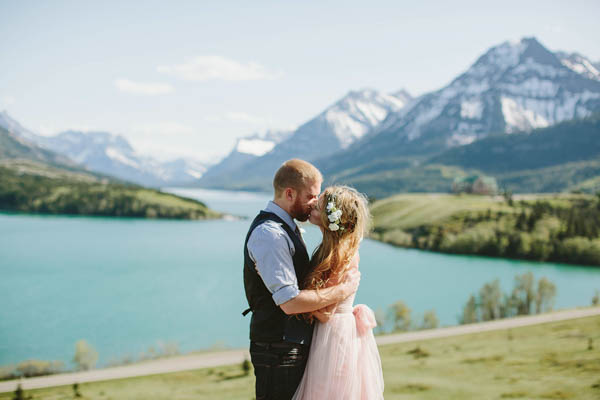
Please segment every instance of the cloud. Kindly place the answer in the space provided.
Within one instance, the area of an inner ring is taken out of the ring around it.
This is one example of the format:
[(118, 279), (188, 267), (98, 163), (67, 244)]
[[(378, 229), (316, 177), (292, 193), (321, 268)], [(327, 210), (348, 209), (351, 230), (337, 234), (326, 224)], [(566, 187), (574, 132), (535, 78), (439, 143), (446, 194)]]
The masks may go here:
[(13, 105), (15, 102), (15, 98), (7, 95), (5, 96), (0, 97), (0, 108), (4, 108)]
[(148, 95), (155, 95), (169, 93), (173, 91), (173, 87), (171, 85), (163, 83), (152, 83), (134, 82), (130, 80), (126, 79), (116, 79), (115, 82), (115, 86), (122, 92), (137, 94)]
[(130, 130), (133, 134), (140, 135), (154, 135), (152, 136), (161, 135), (159, 136), (167, 135), (171, 136), (176, 135), (193, 135), (197, 130), (187, 125), (176, 122), (165, 121), (163, 122), (134, 124)]
[(198, 56), (182, 64), (166, 66), (158, 66), (157, 71), (186, 80), (193, 81), (223, 80), (230, 81), (269, 80), (279, 78), (282, 74), (269, 71), (264, 67), (258, 63), (250, 62), (245, 64), (237, 61), (219, 56), (210, 55), (208, 56)]
[(103, 129), (97, 126), (90, 125), (85, 123), (71, 123), (67, 125), (63, 125), (59, 126), (54, 124), (42, 124), (38, 125), (35, 132), (43, 136), (53, 136), (65, 131), (70, 130), (83, 132), (102, 131), (106, 131), (106, 129)]
[(565, 32), (566, 31), (564, 27), (561, 25), (546, 25), (545, 28), (546, 30), (551, 32), (554, 33), (561, 34)]
[(265, 118), (257, 116), (252, 115), (244, 112), (229, 112), (225, 115), (227, 119), (234, 121), (238, 121), (245, 122), (253, 124), (272, 124), (273, 120), (269, 118)]
[(276, 122), (271, 118), (267, 118), (254, 115), (244, 112), (228, 112), (221, 115), (207, 115), (202, 118), (207, 122), (217, 123), (219, 122), (230, 121), (248, 123), (254, 125), (272, 125)]

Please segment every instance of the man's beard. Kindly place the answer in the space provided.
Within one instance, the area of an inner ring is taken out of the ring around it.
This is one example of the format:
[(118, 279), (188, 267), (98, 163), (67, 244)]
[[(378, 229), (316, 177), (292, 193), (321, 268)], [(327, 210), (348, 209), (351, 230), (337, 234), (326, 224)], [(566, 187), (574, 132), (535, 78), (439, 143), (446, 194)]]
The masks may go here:
[(297, 197), (290, 211), (291, 211), (291, 216), (295, 219), (302, 222), (306, 221), (309, 217), (312, 210), (312, 208), (306, 205), (303, 206), (301, 202), (300, 201), (299, 197)]

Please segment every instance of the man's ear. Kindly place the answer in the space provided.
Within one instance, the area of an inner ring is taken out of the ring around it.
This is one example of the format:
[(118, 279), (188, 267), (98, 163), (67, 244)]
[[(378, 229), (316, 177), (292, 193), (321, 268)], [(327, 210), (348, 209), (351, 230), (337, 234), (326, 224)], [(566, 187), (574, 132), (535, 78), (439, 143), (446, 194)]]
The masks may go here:
[(291, 188), (286, 188), (284, 192), (284, 197), (285, 195), (286, 200), (292, 203), (294, 202), (297, 194), (295, 189)]

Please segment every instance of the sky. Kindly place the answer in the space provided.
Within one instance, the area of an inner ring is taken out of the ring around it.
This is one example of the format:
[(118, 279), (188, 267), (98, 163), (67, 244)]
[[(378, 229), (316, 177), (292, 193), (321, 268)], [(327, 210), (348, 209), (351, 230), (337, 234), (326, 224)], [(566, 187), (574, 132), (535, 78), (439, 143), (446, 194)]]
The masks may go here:
[(417, 1), (248, 1), (87, 1), (0, 0), (0, 107), (28, 129), (46, 136), (70, 129), (106, 131), (126, 137), (137, 151), (164, 160), (182, 156), (213, 161), (229, 152), (238, 138), (269, 129), (295, 129), (353, 90), (372, 88), (389, 94), (404, 88), (414, 96), (442, 88), (467, 69), (488, 49), (505, 41), (535, 36), (546, 48), (580, 53), (594, 61), (600, 61), (600, 1), (566, 1)]

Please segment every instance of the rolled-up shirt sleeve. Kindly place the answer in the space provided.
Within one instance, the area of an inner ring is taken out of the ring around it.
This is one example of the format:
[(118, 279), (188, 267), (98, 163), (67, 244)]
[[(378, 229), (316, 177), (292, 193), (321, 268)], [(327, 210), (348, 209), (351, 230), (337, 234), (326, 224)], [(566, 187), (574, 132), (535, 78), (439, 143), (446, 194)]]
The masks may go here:
[(257, 270), (267, 288), (271, 292), (274, 302), (278, 306), (296, 297), (300, 292), (293, 264), (292, 256), (295, 250), (291, 241), (283, 229), (279, 225), (266, 222), (255, 228), (251, 234), (248, 241), (247, 246), (250, 257), (254, 262)]

